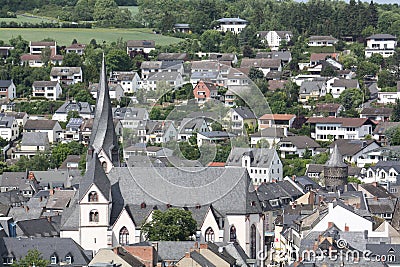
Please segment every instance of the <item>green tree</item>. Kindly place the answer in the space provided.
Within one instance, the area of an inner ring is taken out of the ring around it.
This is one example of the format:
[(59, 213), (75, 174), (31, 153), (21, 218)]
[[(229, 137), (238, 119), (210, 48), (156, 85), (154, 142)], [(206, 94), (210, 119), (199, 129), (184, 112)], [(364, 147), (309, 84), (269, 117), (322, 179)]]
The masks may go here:
[(74, 110), (69, 110), (71, 111), (68, 111), (67, 117), (67, 121), (68, 123), (70, 119), (73, 118), (80, 118), (80, 115), (78, 111)]
[(214, 121), (211, 125), (212, 132), (213, 131), (222, 131), (223, 129), (221, 123), (220, 123), (216, 121)]
[(391, 116), (391, 121), (396, 122), (400, 122), (400, 103), (399, 99), (397, 99), (395, 104), (393, 108), (393, 110)]
[(256, 81), (259, 79), (263, 79), (264, 77), (264, 73), (259, 68), (251, 67), (249, 71), (249, 75), (248, 75), (251, 80), (255, 82)]
[(62, 63), (63, 66), (72, 67), (82, 67), (83, 63), (82, 57), (76, 53), (67, 53), (64, 57)]
[(28, 250), (27, 255), (19, 260), (14, 262), (11, 266), (12, 267), (30, 267), (34, 265), (34, 266), (39, 267), (45, 267), (49, 265), (51, 263), (47, 260), (43, 259), (42, 255), (41, 254), (38, 250)]
[(361, 90), (359, 89), (354, 88), (352, 89), (347, 89), (342, 92), (339, 98), (339, 102), (343, 105), (343, 107), (347, 110), (353, 109), (359, 107), (363, 102), (363, 94)]
[(385, 135), (388, 141), (391, 146), (395, 146), (400, 145), (400, 128), (399, 126), (395, 127), (397, 126), (393, 127), (388, 128), (385, 132)]
[(371, 75), (375, 76), (377, 73), (379, 69), (379, 65), (377, 65), (371, 62), (367, 61), (363, 61), (358, 64), (356, 74), (357, 72), (357, 77), (360, 79), (367, 75)]
[(92, 21), (93, 19), (94, 9), (96, 1), (97, 0), (77, 0), (76, 4), (72, 13), (72, 19), (78, 21)]
[(85, 90), (80, 90), (74, 97), (76, 101), (81, 102), (87, 102), (91, 104), (95, 104), (95, 100), (91, 94), (88, 90), (84, 89)]
[(378, 80), (377, 84), (379, 88), (392, 87), (396, 86), (397, 82), (397, 80), (394, 74), (390, 71), (386, 70), (382, 70), (378, 75)]
[(132, 66), (132, 61), (125, 51), (116, 49), (112, 49), (107, 53), (106, 57), (106, 61), (108, 70), (113, 71), (126, 71), (131, 70)]
[(144, 224), (141, 229), (147, 239), (153, 241), (180, 241), (191, 240), (196, 231), (197, 226), (196, 222), (192, 217), (191, 212), (186, 210), (175, 208), (170, 208), (164, 212), (158, 210), (154, 210), (153, 216), (151, 221)]
[(118, 7), (114, 0), (96, 0), (94, 7), (93, 15), (93, 19), (99, 21), (111, 21), (115, 19), (115, 17), (119, 12)]
[(219, 48), (221, 41), (221, 34), (219, 31), (213, 30), (207, 30), (201, 35), (200, 40), (200, 42), (202, 47), (202, 51), (205, 52), (219, 52)]
[(256, 145), (256, 148), (270, 148), (270, 145), (268, 141), (264, 138), (263, 138), (259, 140)]

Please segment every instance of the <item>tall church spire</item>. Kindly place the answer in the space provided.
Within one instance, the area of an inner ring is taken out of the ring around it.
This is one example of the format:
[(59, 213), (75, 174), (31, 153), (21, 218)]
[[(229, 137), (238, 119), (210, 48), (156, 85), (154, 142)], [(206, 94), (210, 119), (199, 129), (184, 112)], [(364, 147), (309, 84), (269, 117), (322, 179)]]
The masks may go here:
[(111, 101), (110, 102), (109, 89), (107, 80), (107, 76), (104, 53), (102, 63), (99, 83), (98, 87), (95, 114), (92, 130), (89, 150), (93, 150), (88, 153), (97, 153), (101, 162), (105, 168), (107, 173), (110, 170), (112, 166), (119, 166), (119, 153), (118, 142), (113, 121)]

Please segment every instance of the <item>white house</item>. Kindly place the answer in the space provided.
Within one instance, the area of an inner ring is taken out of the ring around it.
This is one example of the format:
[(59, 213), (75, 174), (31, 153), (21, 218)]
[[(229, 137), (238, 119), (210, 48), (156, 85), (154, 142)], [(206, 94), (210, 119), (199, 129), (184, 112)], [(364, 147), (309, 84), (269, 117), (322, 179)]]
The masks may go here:
[(218, 30), (225, 32), (229, 31), (235, 34), (239, 34), (247, 25), (247, 21), (238, 17), (239, 18), (222, 18), (217, 20), (220, 24)]
[(141, 84), (141, 80), (137, 72), (131, 71), (113, 71), (109, 80), (110, 84), (120, 84), (123, 89), (125, 93), (133, 93), (140, 89)]
[(332, 94), (333, 98), (339, 98), (341, 93), (345, 90), (348, 89), (352, 89), (354, 88), (359, 89), (359, 84), (357, 79), (346, 79), (336, 78), (336, 77), (327, 81), (327, 92)]
[(47, 133), (49, 142), (53, 143), (59, 140), (60, 133), (62, 132), (62, 128), (57, 120), (28, 120), (25, 125), (24, 128), (24, 132), (36, 132)]
[(247, 107), (239, 107), (235, 108), (231, 108), (229, 112), (229, 117), (231, 125), (230, 126), (232, 132), (239, 134), (244, 134), (246, 130), (246, 125), (248, 126), (247, 127), (255, 129), (257, 122), (257, 118), (253, 112), (252, 110), (251, 110)]
[(133, 55), (133, 53), (139, 53), (141, 52), (147, 54), (151, 52), (153, 50), (155, 50), (155, 41), (153, 40), (128, 40), (127, 43), (127, 54), (129, 55)]
[(164, 89), (171, 89), (179, 87), (183, 85), (183, 80), (182, 75), (178, 72), (157, 72), (149, 77), (146, 81), (143, 81), (143, 89), (150, 91), (154, 91), (155, 90), (161, 86), (164, 86), (163, 90)]
[(397, 182), (397, 177), (400, 173), (400, 162), (398, 161), (379, 161), (377, 164), (370, 167), (366, 169), (366, 176), (361, 180), (365, 183), (371, 183), (376, 182), (384, 186), (386, 186), (389, 184), (396, 184)]
[(8, 141), (12, 141), (16, 139), (19, 135), (19, 126), (17, 121), (14, 116), (8, 116), (4, 114), (0, 114), (0, 137)]
[(68, 113), (71, 111), (75, 111), (79, 113), (79, 116), (85, 119), (90, 119), (94, 117), (94, 108), (87, 102), (66, 101), (60, 108), (56, 110), (52, 117), (53, 120), (67, 122)]
[(370, 234), (373, 230), (373, 222), (366, 219), (359, 215), (355, 212), (349, 207), (341, 202), (335, 202), (333, 203), (328, 203), (328, 211), (326, 215), (309, 231), (312, 232), (322, 232), (331, 227), (335, 225), (342, 231), (359, 231), (361, 232), (368, 231)]
[(372, 121), (367, 118), (353, 118), (317, 117), (312, 117), (307, 120), (306, 124), (310, 124), (311, 130), (311, 137), (317, 140), (322, 141), (326, 141), (340, 139), (364, 139), (368, 135), (372, 135), (372, 128), (373, 124)]
[(50, 74), (50, 80), (53, 81), (58, 81), (59, 83), (68, 85), (75, 84), (79, 82), (83, 82), (83, 75), (81, 67), (52, 67)]
[(308, 136), (289, 136), (281, 139), (277, 145), (278, 149), (280, 152), (282, 158), (286, 158), (289, 155), (298, 155), (299, 157), (303, 157), (306, 152), (309, 151), (311, 156), (318, 154), (316, 149), (320, 148), (320, 145)]
[[(109, 91), (110, 99), (116, 99), (114, 100), (120, 101), (121, 97), (125, 96), (124, 95), (124, 90), (120, 84), (110, 84), (109, 87)], [(98, 88), (99, 83), (94, 83), (89, 86), (89, 89), (93, 97), (94, 98), (96, 99), (97, 98)]]
[(318, 46), (332, 46), (338, 42), (338, 39), (335, 38), (331, 36), (310, 36), (309, 38), (308, 45), (313, 47)]
[(13, 152), (13, 158), (19, 158), (22, 156), (32, 157), (36, 154), (40, 152), (44, 152), (48, 150), (49, 150), (50, 146), (48, 137), (47, 133), (43, 132), (24, 132), (23, 135), (22, 140), (19, 147), (14, 151)]
[(283, 178), (283, 166), (278, 154), (275, 149), (259, 148), (240, 148), (235, 147), (231, 151), (226, 163), (226, 168), (233, 167), (242, 167), (246, 168), (253, 182), (253, 184), (258, 185), (264, 182), (268, 182), (281, 181)]
[(367, 158), (369, 157), (365, 154), (371, 151), (380, 147), (378, 143), (374, 140), (362, 140), (342, 139), (338, 139), (330, 145), (330, 153), (332, 153), (336, 144), (340, 153), (345, 161), (352, 164), (357, 164), (358, 167), (362, 167), (366, 164), (377, 163), (373, 160)]
[(44, 97), (50, 100), (57, 100), (58, 98), (62, 93), (62, 89), (59, 82), (57, 81), (34, 81), (32, 85), (32, 93), (33, 97)]
[(293, 33), (290, 31), (268, 31), (268, 32), (265, 37), (266, 41), (267, 41), (268, 45), (271, 49), (272, 50), (278, 50), (279, 46), (281, 45), (282, 41), (285, 41), (286, 43), (290, 42), (291, 38), (293, 37)]
[(83, 55), (84, 53), (84, 49), (85, 51), (86, 45), (84, 44), (77, 43), (73, 44), (65, 48), (65, 50), (67, 54), (70, 53), (75, 53), (79, 55)]
[(368, 37), (367, 40), (367, 45), (365, 49), (365, 57), (367, 58), (371, 57), (374, 53), (377, 53), (381, 55), (385, 58), (392, 56), (395, 52), (395, 50), (397, 46), (397, 37), (389, 34), (375, 34), (373, 35)]
[(181, 122), (179, 127), (178, 128), (178, 140), (182, 140), (183, 141), (187, 140), (196, 133), (201, 132), (205, 132), (210, 131), (210, 129), (205, 118), (183, 118)]
[(271, 127), (286, 128), (292, 128), (292, 125), (295, 119), (296, 119), (296, 115), (292, 114), (265, 114), (259, 118), (258, 119), (258, 124), (259, 128), (267, 128)]
[(264, 76), (268, 74), (269, 72), (274, 71), (282, 71), (282, 60), (278, 59), (272, 59), (266, 58), (268, 59), (262, 58), (243, 58), (240, 67), (243, 68), (251, 68), (251, 67), (259, 69), (263, 72)]
[(9, 99), (14, 99), (16, 96), (16, 87), (12, 80), (0, 80), (0, 99), (4, 99), (7, 101), (11, 100)]

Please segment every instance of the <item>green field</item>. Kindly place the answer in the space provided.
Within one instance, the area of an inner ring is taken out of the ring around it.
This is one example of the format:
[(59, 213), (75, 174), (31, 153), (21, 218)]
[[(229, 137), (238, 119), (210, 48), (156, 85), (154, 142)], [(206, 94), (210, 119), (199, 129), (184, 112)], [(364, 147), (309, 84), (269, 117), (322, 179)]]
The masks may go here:
[(49, 22), (53, 22), (53, 20), (49, 18), (38, 17), (32, 16), (28, 14), (24, 14), (20, 15), (17, 15), (17, 18), (0, 18), (0, 22), (4, 21), (8, 23), (13, 21), (19, 23), (25, 23), (23, 22), (30, 23), (34, 23)]
[(127, 9), (131, 12), (132, 16), (136, 16), (137, 15), (139, 11), (139, 7), (137, 6), (119, 6), (119, 8), (123, 8)]
[(73, 39), (75, 39), (81, 43), (88, 44), (91, 39), (95, 39), (98, 44), (105, 42), (110, 43), (122, 37), (124, 41), (129, 40), (154, 40), (157, 45), (167, 45), (180, 42), (182, 39), (152, 33), (150, 29), (143, 28), (125, 29), (112, 29), (100, 28), (92, 29), (58, 28), (0, 28), (0, 39), (8, 43), (9, 40), (20, 35), (27, 41), (40, 41), (46, 38), (50, 38), (56, 40), (59, 45), (70, 45)]

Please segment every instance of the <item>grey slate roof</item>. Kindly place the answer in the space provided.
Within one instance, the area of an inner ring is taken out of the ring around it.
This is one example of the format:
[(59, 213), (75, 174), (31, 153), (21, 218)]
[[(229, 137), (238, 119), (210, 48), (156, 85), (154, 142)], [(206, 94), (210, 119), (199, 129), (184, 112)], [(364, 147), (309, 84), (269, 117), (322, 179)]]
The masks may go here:
[(244, 119), (257, 119), (256, 115), (247, 107), (236, 107), (238, 108), (233, 108), (233, 109), (238, 115)]
[[(278, 128), (270, 127), (269, 128), (265, 128), (258, 132), (250, 135), (252, 137), (268, 137), (283, 138), (285, 137), (284, 132), (286, 131), (282, 128)], [(290, 132), (287, 133), (290, 134)]]
[(361, 112), (360, 114), (367, 115), (383, 115), (388, 117), (392, 114), (393, 108), (382, 107), (378, 108), (374, 108), (370, 107), (372, 108), (364, 108)]
[(154, 48), (155, 46), (155, 41), (153, 40), (128, 40), (127, 43), (127, 47), (137, 47), (150, 48)]
[(23, 236), (30, 237), (48, 237), (59, 236), (59, 233), (49, 221), (45, 218), (39, 218), (41, 219), (36, 219), (20, 221), (16, 222), (20, 230), (21, 229)]
[(366, 40), (371, 39), (383, 39), (392, 40), (396, 40), (396, 37), (390, 34), (375, 34), (373, 35), (372, 35), (366, 38), (368, 39)]
[(233, 147), (227, 159), (226, 166), (235, 166), (242, 167), (242, 157), (245, 155), (249, 155), (251, 160), (249, 165), (252, 167), (261, 167), (268, 168), (271, 166), (271, 162), (276, 152), (275, 149), (259, 148), (245, 148)]
[(0, 80), (0, 87), (4, 88), (4, 87), (8, 88), (12, 83), (12, 80)]
[(159, 257), (159, 261), (168, 261), (166, 260), (176, 261), (180, 260), (185, 254), (185, 252), (189, 252), (188, 251), (195, 246), (195, 241), (161, 241), (149, 242), (145, 241), (145, 242), (136, 243), (129, 246), (152, 246), (153, 243), (157, 248), (158, 255)]
[(61, 107), (57, 109), (56, 114), (66, 114), (70, 111), (78, 111), (80, 115), (81, 114), (94, 114), (94, 111), (91, 105), (87, 102), (80, 102), (70, 101), (66, 101)]
[(325, 86), (325, 82), (323, 81), (305, 81), (301, 84), (300, 89), (300, 94), (310, 94), (311, 92), (318, 91), (318, 92)]
[(335, 142), (330, 145), (331, 148), (335, 146), (337, 146), (339, 151), (342, 156), (352, 156), (356, 154), (363, 149), (368, 146), (377, 141), (373, 140), (359, 140), (341, 139), (337, 139), (339, 140), (335, 140)]
[(217, 266), (212, 263), (206, 258), (202, 255), (195, 251), (191, 251), (193, 252), (190, 252), (190, 257), (198, 264), (203, 267), (215, 267)]
[(261, 207), (247, 172), (245, 168), (179, 168), (146, 168), (137, 167), (135, 168), (113, 168), (108, 175), (112, 185), (112, 196), (113, 202), (120, 205), (125, 204), (139, 204), (144, 202), (148, 205), (159, 205), (164, 206), (167, 204), (178, 207), (194, 207), (198, 205), (205, 206), (211, 204), (219, 212), (223, 214), (256, 214), (261, 211)]
[(49, 147), (49, 143), (48, 134), (44, 132), (24, 132), (23, 135), (21, 143), (22, 146), (44, 146), (48, 148)]
[(44, 87), (53, 86), (53, 87), (57, 85), (58, 83), (58, 81), (34, 81), (32, 85), (34, 87)]
[(100, 191), (107, 200), (111, 200), (110, 196), (111, 188), (110, 181), (105, 173), (103, 168), (99, 160), (97, 153), (94, 153), (93, 156), (88, 155), (89, 164), (85, 174), (79, 185), (79, 200), (82, 200), (83, 196), (84, 196), (92, 185), (96, 185)]
[(27, 120), (24, 126), (24, 129), (27, 130), (53, 130), (57, 123), (59, 122), (56, 120)]
[(179, 76), (181, 76), (182, 75), (178, 72), (157, 72), (153, 74), (148, 78), (148, 81), (173, 81), (177, 80)]
[[(52, 67), (50, 74), (52, 76), (70, 76), (72, 75), (81, 73), (81, 67)], [(65, 71), (66, 70), (68, 71)]]
[(110, 99), (109, 92), (105, 62), (105, 58), (103, 55), (102, 67), (100, 75), (99, 84), (99, 89), (97, 94), (95, 114), (90, 141), (90, 146), (94, 148), (95, 152), (99, 153), (102, 149), (111, 161), (114, 166), (119, 166), (118, 141), (116, 135), (113, 121), (111, 101)]
[(329, 160), (326, 162), (325, 166), (330, 167), (347, 167), (347, 165), (343, 162), (343, 158), (339, 151), (337, 144), (335, 144), (334, 148), (331, 155), (330, 156)]
[(113, 108), (113, 114), (114, 118), (122, 119), (127, 120), (143, 120), (147, 118), (145, 117), (148, 117), (148, 113), (146, 109), (144, 108), (127, 107), (124, 107), (120, 108)]
[(280, 140), (280, 142), (289, 142), (296, 146), (296, 147), (300, 149), (307, 148), (319, 148), (320, 146), (318, 143), (309, 137), (307, 136), (289, 136)]
[(186, 59), (187, 58), (187, 54), (185, 53), (160, 53), (157, 58), (157, 59), (162, 61), (167, 60), (177, 60), (182, 61)]
[(331, 85), (334, 87), (343, 87), (347, 89), (350, 88), (357, 88), (358, 86), (358, 80), (354, 79), (335, 79), (333, 84)]
[(52, 257), (55, 253), (58, 257), (59, 261), (65, 261), (65, 257), (69, 255), (72, 257), (72, 266), (87, 266), (90, 260), (85, 254), (83, 248), (70, 238), (46, 237), (24, 238), (11, 238), (5, 237), (0, 240), (0, 251), (2, 251), (4, 255), (9, 255), (13, 254), (17, 260), (18, 260), (26, 256), (29, 250), (37, 249), (42, 255), (42, 258), (50, 261), (51, 255)]

